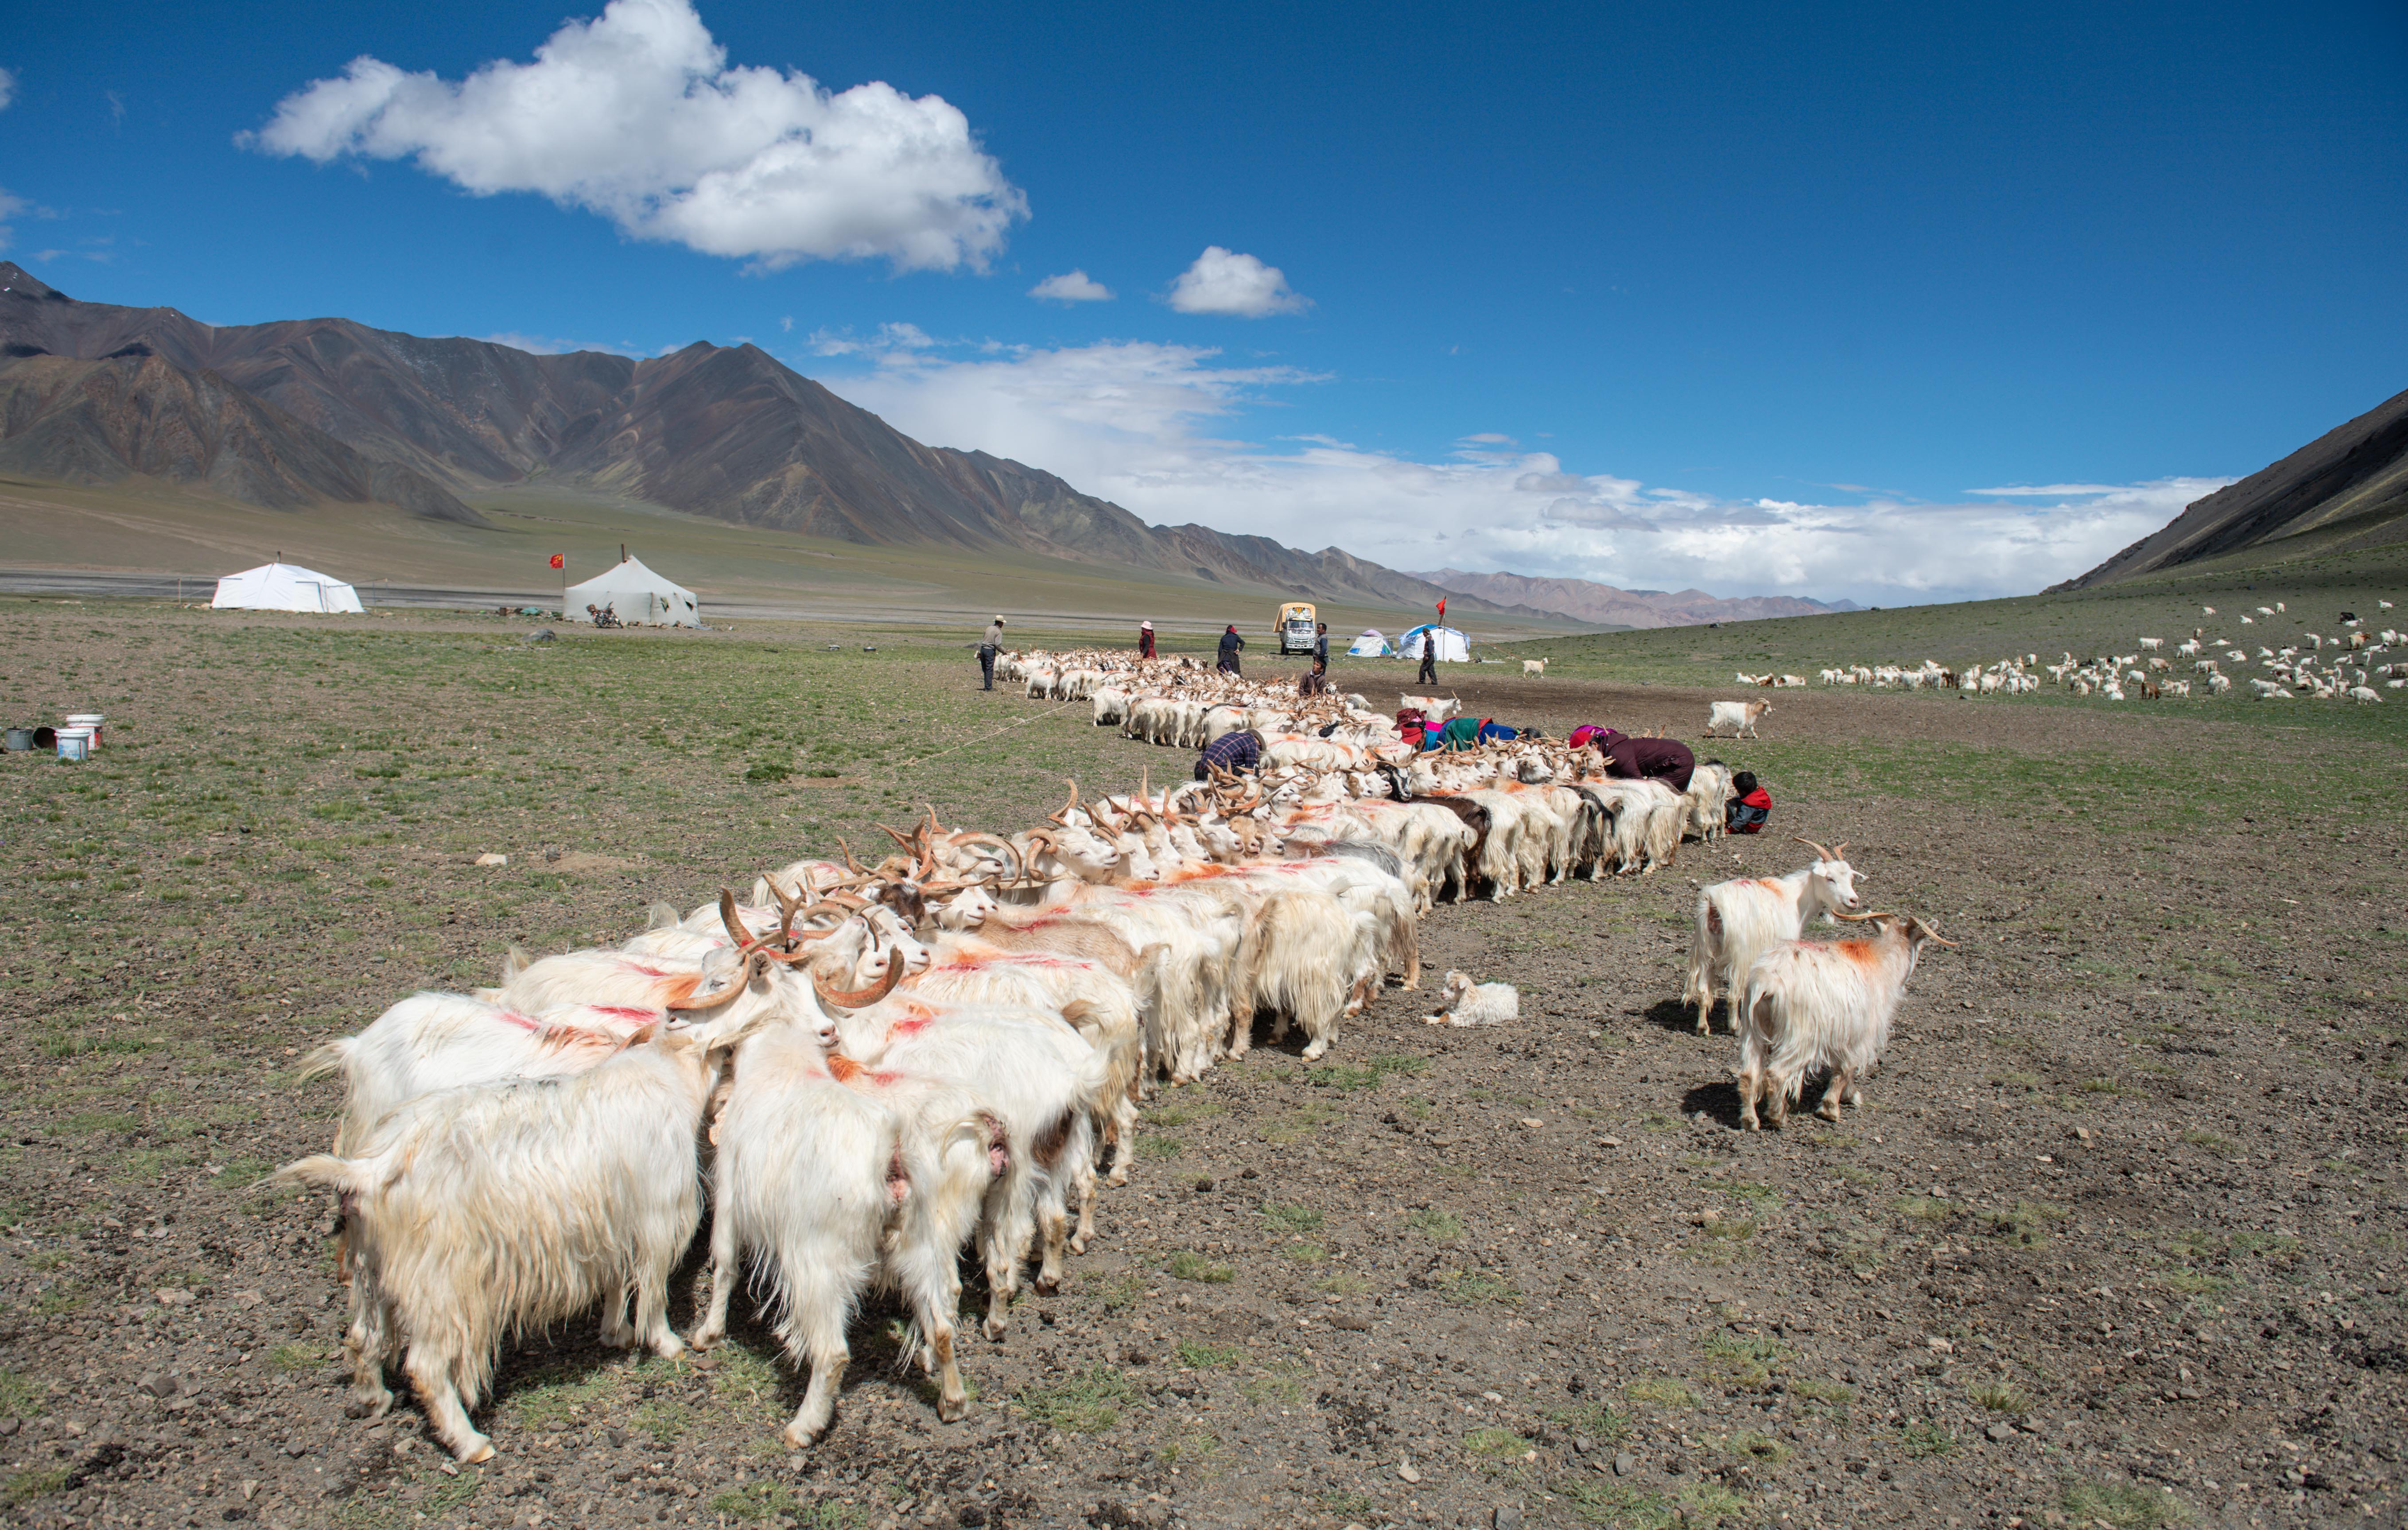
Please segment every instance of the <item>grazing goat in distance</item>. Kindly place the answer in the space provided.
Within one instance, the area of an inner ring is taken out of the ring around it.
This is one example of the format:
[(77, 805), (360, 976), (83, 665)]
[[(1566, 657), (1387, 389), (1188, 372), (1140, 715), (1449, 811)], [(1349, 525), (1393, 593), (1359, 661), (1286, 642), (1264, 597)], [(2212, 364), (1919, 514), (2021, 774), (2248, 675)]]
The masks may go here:
[(1756, 736), (1756, 722), (1773, 708), (1768, 701), (1752, 700), (1743, 702), (1710, 702), (1710, 716), (1707, 730), (1707, 736), (1716, 736), (1720, 728), (1728, 727), (1732, 730), (1730, 736)]
[(1760, 953), (1781, 942), (1798, 939), (1808, 920), (1858, 908), (1855, 883), (1858, 874), (1843, 858), (1844, 841), (1830, 849), (1800, 837), (1818, 856), (1808, 867), (1774, 879), (1735, 879), (1701, 889), (1696, 908), (1693, 945), (1683, 1001), (1697, 1006), (1698, 1035), (1708, 1034), (1717, 981), (1736, 999), (1746, 982), (1750, 966)]
[(1523, 663), (1523, 671), (1525, 675), (1536, 675), (1543, 677), (1547, 665), (1550, 661), (1546, 659), (1529, 660), (1526, 659)]
[(1783, 1124), (1808, 1072), (1828, 1068), (1831, 1074), (1816, 1113), (1828, 1121), (1839, 1121), (1843, 1101), (1862, 1104), (1858, 1078), (1882, 1059), (1903, 987), (1926, 941), (1953, 946), (1915, 916), (1879, 912), (1842, 917), (1870, 925), (1870, 937), (1826, 943), (1786, 941), (1759, 955), (1748, 973), (1744, 998), (1733, 1026), (1740, 1036), (1739, 1081), (1743, 1129), (1757, 1130), (1760, 1101), (1776, 1127)]
[(1461, 1027), (1502, 1024), (1518, 1019), (1518, 993), (1512, 985), (1501, 982), (1476, 984), (1469, 975), (1456, 969), (1446, 972), (1442, 990), (1449, 995), (1444, 1007), (1439, 1013), (1425, 1017), (1425, 1024)]

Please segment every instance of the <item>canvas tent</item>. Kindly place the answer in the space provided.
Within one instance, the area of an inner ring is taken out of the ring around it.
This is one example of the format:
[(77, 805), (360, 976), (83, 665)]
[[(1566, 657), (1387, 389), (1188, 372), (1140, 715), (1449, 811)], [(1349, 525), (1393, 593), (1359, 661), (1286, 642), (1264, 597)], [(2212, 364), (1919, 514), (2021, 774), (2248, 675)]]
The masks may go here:
[(1435, 643), (1435, 657), (1441, 662), (1464, 663), (1469, 661), (1469, 642), (1466, 635), (1458, 630), (1432, 624), (1426, 624), (1410, 630), (1399, 638), (1398, 652), (1406, 658), (1422, 658), (1425, 641)]
[(568, 587), (563, 594), (563, 617), (569, 621), (584, 616), (587, 605), (613, 612), (622, 624), (701, 626), (695, 594), (661, 576), (630, 555), (613, 568), (591, 579)]
[(223, 577), (218, 581), (211, 608), (224, 608), (365, 614), (353, 585), (308, 569), (279, 562)]
[(1378, 629), (1367, 629), (1354, 642), (1347, 651), (1349, 656), (1359, 657), (1373, 657), (1386, 655), (1390, 651), (1383, 635)]

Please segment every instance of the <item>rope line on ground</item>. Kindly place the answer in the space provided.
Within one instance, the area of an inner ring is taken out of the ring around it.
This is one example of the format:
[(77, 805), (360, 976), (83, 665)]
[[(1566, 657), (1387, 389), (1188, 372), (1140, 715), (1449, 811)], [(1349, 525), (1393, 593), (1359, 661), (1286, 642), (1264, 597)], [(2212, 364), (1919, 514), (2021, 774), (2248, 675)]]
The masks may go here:
[(919, 764), (997, 736), (1082, 704), (1082, 700), (1075, 699), (1061, 705), (1025, 718), (987, 734), (903, 763), (894, 767), (898, 770), (910, 768)]

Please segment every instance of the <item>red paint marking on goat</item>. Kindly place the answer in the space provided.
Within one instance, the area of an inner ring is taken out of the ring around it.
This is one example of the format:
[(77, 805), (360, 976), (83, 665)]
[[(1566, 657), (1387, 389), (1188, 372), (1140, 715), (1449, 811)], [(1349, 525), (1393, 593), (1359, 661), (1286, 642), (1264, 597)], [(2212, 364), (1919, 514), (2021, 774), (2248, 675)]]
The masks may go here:
[(595, 1012), (640, 1021), (651, 1021), (658, 1018), (659, 1010), (625, 1006), (592, 1006)]
[(889, 1027), (888, 1033), (891, 1038), (916, 1035), (929, 1027), (934, 1022), (931, 1018), (922, 1017), (898, 1022)]
[(625, 964), (629, 970), (646, 976), (656, 978), (670, 978), (678, 975), (668, 970), (637, 962), (629, 962)]
[(1847, 940), (1834, 943), (1836, 947), (1845, 957), (1862, 966), (1870, 968), (1882, 965), (1884, 961), (1873, 941), (1865, 940)]
[(893, 1071), (879, 1071), (868, 1074), (872, 1082), (882, 1087), (890, 1087), (896, 1084), (904, 1077), (901, 1073)]
[(505, 1009), (496, 1012), (495, 1019), (535, 1033), (543, 1029), (541, 1022), (531, 1017)]
[(838, 1081), (849, 1083), (867, 1071), (863, 1065), (839, 1052), (830, 1052), (825, 1055), (825, 1062), (830, 1073)]

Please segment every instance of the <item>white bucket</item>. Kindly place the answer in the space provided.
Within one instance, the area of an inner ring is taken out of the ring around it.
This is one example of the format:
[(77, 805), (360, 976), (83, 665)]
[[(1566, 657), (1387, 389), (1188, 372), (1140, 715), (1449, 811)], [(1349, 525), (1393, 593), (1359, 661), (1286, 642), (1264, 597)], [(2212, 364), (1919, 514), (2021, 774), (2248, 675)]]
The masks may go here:
[(78, 727), (69, 727), (56, 730), (57, 758), (64, 760), (82, 761), (89, 758), (93, 736), (90, 729)]
[(68, 727), (85, 730), (89, 735), (92, 748), (99, 748), (103, 742), (105, 719), (105, 714), (83, 713), (79, 714), (65, 714), (64, 722)]

